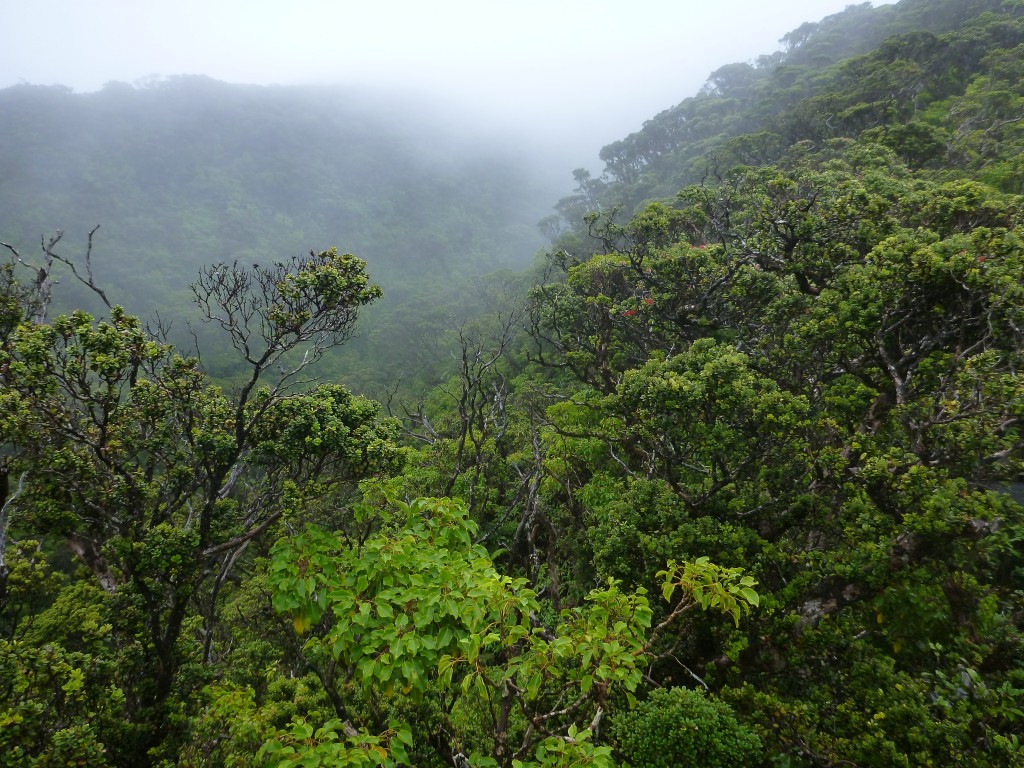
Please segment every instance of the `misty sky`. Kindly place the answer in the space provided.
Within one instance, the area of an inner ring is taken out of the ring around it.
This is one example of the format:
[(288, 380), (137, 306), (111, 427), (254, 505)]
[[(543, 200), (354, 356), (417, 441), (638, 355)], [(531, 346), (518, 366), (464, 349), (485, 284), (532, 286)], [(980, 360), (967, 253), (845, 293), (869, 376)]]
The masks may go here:
[(230, 82), (266, 84), (335, 83), (402, 89), (429, 95), (436, 104), (464, 109), (468, 120), (503, 127), (529, 139), (547, 137), (559, 150), (579, 153), (566, 162), (591, 165), (599, 147), (639, 128), (643, 121), (695, 92), (714, 68), (777, 50), (779, 37), (803, 23), (842, 10), (850, 0), (430, 0), (11, 0), (0, 0), (0, 89), (20, 83), (68, 85), (79, 91), (93, 91), (110, 81), (134, 82), (151, 75), (202, 74)]

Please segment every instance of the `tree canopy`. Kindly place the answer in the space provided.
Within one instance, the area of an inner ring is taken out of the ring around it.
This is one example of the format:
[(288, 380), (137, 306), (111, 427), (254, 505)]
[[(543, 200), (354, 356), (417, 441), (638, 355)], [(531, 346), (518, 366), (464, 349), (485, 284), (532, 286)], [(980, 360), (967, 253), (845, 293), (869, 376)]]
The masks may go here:
[[(1019, 79), (1024, 27), (1019, 3), (906, 0), (876, 9), (865, 3), (791, 32), (777, 55), (717, 69), (701, 92), (604, 150), (605, 174), (576, 173), (577, 194), (558, 204), (554, 247), (529, 275), (494, 275), (467, 301), (482, 309), (444, 334), (406, 327), (420, 357), (449, 360), (437, 386), (388, 390), (384, 406), (314, 377), (313, 364), (351, 337), (358, 314), (381, 295), (360, 259), (329, 249), (266, 264), (234, 261), (203, 267), (190, 290), (198, 315), (234, 357), (232, 376), (215, 383), (202, 355), (182, 354), (161, 331), (112, 303), (91, 272), (92, 241), (81, 259), (66, 258), (54, 237), (34, 256), (10, 244), (0, 279), (0, 765), (247, 766), (752, 766), (1024, 766), (1024, 383), (1024, 202), (1019, 176)], [(53, 298), (56, 279), (78, 282), (102, 309), (61, 313)]]

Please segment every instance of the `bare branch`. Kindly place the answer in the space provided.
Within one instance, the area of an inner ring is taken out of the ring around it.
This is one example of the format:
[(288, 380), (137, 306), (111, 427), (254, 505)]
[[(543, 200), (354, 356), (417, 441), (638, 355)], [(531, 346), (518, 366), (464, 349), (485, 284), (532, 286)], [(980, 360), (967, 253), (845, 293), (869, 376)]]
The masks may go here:
[(112, 309), (112, 305), (105, 293), (96, 283), (92, 272), (91, 261), (94, 235), (101, 226), (97, 225), (88, 233), (87, 249), (84, 260), (85, 264), (85, 275), (80, 274), (73, 260), (56, 253), (54, 249), (63, 236), (63, 232), (59, 231), (47, 242), (43, 242), (43, 251), (49, 262), (57, 261), (69, 267), (76, 279), (95, 293), (103, 302), (108, 309)]
[(4, 500), (3, 505), (0, 509), (0, 596), (2, 596), (8, 570), (6, 563), (7, 533), (10, 520), (10, 512), (13, 504), (22, 493), (24, 488), (24, 480), (29, 472), (25, 471), (20, 475), (16, 489), (8, 498)]

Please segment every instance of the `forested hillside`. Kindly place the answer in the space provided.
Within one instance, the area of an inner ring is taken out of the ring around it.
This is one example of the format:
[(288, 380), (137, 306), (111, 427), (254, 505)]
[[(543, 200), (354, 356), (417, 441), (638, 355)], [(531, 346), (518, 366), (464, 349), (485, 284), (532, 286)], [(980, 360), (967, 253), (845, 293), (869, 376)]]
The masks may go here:
[(1016, 48), (1022, 43), (1012, 4), (993, 0), (949, 2), (905, 0), (876, 8), (864, 2), (816, 23), (808, 22), (783, 38), (784, 50), (749, 63), (730, 64), (712, 73), (701, 92), (646, 122), (641, 130), (601, 150), (606, 172), (599, 179), (577, 170), (578, 193), (559, 202), (559, 215), (546, 220), (549, 232), (575, 227), (586, 212), (620, 206), (630, 215), (647, 199), (672, 198), (682, 187), (720, 176), (736, 165), (766, 165), (777, 161), (795, 144), (862, 135), (891, 149), (913, 169), (944, 171), (947, 178), (978, 177), (1002, 191), (1020, 193), (1018, 117), (1020, 113)]
[(308, 377), (321, 355), (351, 338), (359, 312), (381, 297), (360, 259), (329, 249), (271, 263), (209, 264), (187, 294), (236, 359), (235, 388), (216, 387), (199, 361), (150, 336), (144, 324), (96, 294), (102, 316), (58, 314), (46, 299), (75, 280), (60, 258), (13, 252), (0, 280), (0, 764), (243, 766), (698, 766), (747, 767), (1024, 766), (1024, 380), (1024, 187), (1024, 5), (1013, 1), (904, 0), (892, 6), (860, 5), (786, 35), (781, 53), (717, 70), (703, 90), (603, 151), (604, 175), (577, 174), (578, 188), (543, 225), (555, 245), (534, 273), (491, 278), (480, 314), (419, 345), (450, 361), (446, 383), (376, 403)]
[[(147, 317), (156, 312), (174, 325), (174, 341), (188, 343), (188, 285), (210, 261), (252, 263), (296, 252), (296, 243), (319, 249), (332, 245), (360, 254), (387, 295), (364, 328), (358, 354), (330, 365), (331, 372), (364, 382), (383, 383), (383, 376), (363, 368), (386, 367), (395, 376), (402, 356), (415, 352), (397, 328), (431, 323), (429, 306), (452, 305), (471, 279), (498, 269), (526, 266), (543, 241), (535, 228), (556, 189), (530, 156), (487, 135), (470, 136), (471, 128), (442, 130), (441, 116), (429, 113), (422, 103), (334, 88), (237, 86), (198, 77), (178, 77), (137, 84), (110, 83), (97, 93), (77, 94), (58, 87), (19, 86), (0, 91), (0, 212), (1, 239), (36, 253), (40, 236), (65, 231), (61, 254), (82, 255), (88, 232), (96, 225), (94, 271), (116, 301)], [(239, 375), (214, 338), (206, 337), (207, 363), (220, 378)], [(87, 291), (66, 284), (57, 300), (96, 309)]]

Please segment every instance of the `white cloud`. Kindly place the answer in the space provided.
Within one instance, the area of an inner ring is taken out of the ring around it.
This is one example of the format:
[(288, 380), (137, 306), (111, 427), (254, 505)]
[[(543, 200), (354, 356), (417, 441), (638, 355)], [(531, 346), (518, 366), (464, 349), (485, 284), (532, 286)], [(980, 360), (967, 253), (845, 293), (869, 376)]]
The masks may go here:
[(639, 127), (643, 120), (693, 94), (712, 69), (776, 50), (779, 37), (801, 24), (844, 9), (849, 0), (722, 0), (715, 2), (680, 0), (433, 0), (145, 0), (9, 0), (0, 11), (5, 44), (0, 47), (0, 88), (20, 82), (68, 85), (80, 91), (95, 90), (112, 79), (131, 82), (152, 74), (204, 74), (230, 82), (267, 83), (334, 82), (384, 88), (400, 87), (420, 91), (446, 103), (456, 104), (527, 134), (594, 138), (587, 155), (594, 156), (597, 147)]

